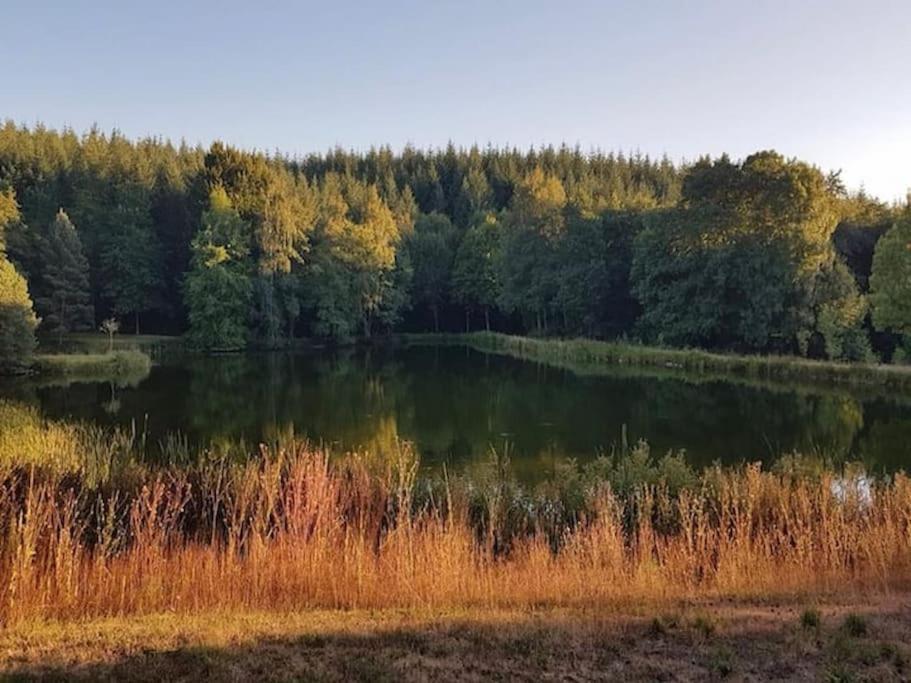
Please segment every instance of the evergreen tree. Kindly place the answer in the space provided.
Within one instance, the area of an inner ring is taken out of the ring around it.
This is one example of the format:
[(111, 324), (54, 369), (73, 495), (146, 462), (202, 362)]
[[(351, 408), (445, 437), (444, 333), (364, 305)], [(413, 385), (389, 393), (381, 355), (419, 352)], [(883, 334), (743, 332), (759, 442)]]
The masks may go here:
[(40, 265), (37, 274), (29, 273), (34, 283), (34, 298), (35, 308), (41, 319), (41, 331), (48, 333), (63, 333), (94, 329), (94, 309), (91, 302), (88, 263), (83, 253), (81, 241), (75, 227), (65, 212), (60, 210), (54, 220), (37, 240), (37, 260)]
[(102, 291), (112, 312), (118, 316), (131, 316), (134, 321), (135, 334), (140, 334), (140, 315), (145, 312), (164, 308), (162, 275), (164, 271), (163, 251), (154, 230), (147, 200), (140, 198), (130, 201), (125, 198), (110, 213), (109, 221), (111, 229), (100, 248), (99, 269), (103, 282)]

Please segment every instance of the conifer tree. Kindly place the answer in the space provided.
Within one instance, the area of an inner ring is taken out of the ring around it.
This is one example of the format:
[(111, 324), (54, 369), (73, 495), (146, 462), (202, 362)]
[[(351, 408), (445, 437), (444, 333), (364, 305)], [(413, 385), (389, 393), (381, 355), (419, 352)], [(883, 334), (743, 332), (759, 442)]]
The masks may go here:
[(53, 221), (43, 233), (38, 236), (38, 261), (40, 270), (33, 277), (35, 293), (34, 300), (36, 310), (41, 319), (41, 332), (61, 334), (76, 331), (90, 330), (94, 328), (94, 310), (91, 300), (88, 263), (84, 255), (81, 240), (67, 214), (61, 208)]
[(134, 197), (123, 197), (109, 213), (110, 234), (106, 235), (100, 250), (99, 269), (103, 284), (100, 290), (110, 305), (110, 310), (119, 317), (128, 316), (133, 318), (135, 334), (140, 334), (140, 317), (142, 313), (163, 308), (163, 280), (164, 264), (162, 248), (155, 233), (146, 197)]

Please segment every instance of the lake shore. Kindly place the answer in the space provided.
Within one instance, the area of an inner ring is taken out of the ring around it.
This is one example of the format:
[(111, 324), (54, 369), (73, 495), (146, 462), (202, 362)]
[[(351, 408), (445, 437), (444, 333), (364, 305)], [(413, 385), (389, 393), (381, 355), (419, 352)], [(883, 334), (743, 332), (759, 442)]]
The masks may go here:
[(120, 349), (99, 353), (74, 353), (40, 354), (36, 356), (32, 370), (40, 379), (60, 379), (66, 381), (88, 381), (92, 382), (109, 381), (120, 383), (136, 383), (148, 376), (151, 368), (151, 357), (144, 352), (134, 349)]
[(436, 343), (465, 345), (484, 352), (501, 354), (587, 373), (600, 367), (658, 370), (665, 375), (729, 378), (784, 383), (803, 383), (882, 388), (901, 391), (911, 390), (911, 366), (820, 361), (791, 356), (726, 354), (694, 349), (674, 349), (586, 339), (553, 339), (516, 336), (492, 332), (424, 334), (401, 335), (402, 342), (410, 344)]
[(154, 681), (163, 680), (256, 680), (397, 681), (513, 679), (630, 680), (904, 680), (909, 670), (911, 627), (905, 615), (911, 610), (911, 593), (874, 598), (858, 595), (817, 602), (753, 602), (681, 603), (611, 612), (589, 609), (492, 609), (259, 612), (209, 612), (195, 615), (163, 614), (17, 626), (0, 631), (0, 675), (21, 680), (38, 679)]

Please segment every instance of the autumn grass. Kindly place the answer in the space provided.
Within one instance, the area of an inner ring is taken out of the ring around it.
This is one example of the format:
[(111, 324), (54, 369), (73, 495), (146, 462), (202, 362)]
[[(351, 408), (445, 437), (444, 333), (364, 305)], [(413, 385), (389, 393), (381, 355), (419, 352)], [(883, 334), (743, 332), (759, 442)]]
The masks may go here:
[(911, 366), (820, 361), (791, 356), (769, 355), (743, 355), (711, 352), (695, 349), (673, 349), (618, 342), (610, 342), (586, 339), (543, 339), (484, 332), (463, 334), (427, 335), (409, 335), (404, 338), (411, 343), (444, 343), (465, 345), (487, 352), (497, 353), (585, 372), (601, 367), (659, 369), (666, 374), (724, 377), (792, 383), (807, 382), (834, 385), (869, 386), (896, 391), (911, 391)]
[(35, 372), (45, 377), (87, 381), (116, 381), (120, 383), (135, 383), (147, 377), (151, 368), (151, 359), (147, 354), (135, 349), (128, 349), (102, 353), (42, 354), (36, 356), (34, 366)]
[[(618, 474), (620, 463), (601, 462), (603, 477), (591, 470), (560, 491), (523, 498), (500, 476), (486, 482), (422, 480), (408, 445), (381, 459), (357, 453), (338, 458), (304, 443), (253, 454), (246, 461), (205, 453), (190, 463), (152, 466), (133, 451), (96, 443), (91, 453), (82, 452), (92, 440), (103, 442), (111, 434), (67, 431), (60, 424), (44, 423), (47, 434), (27, 433), (29, 458), (18, 464), (8, 453), (0, 470), (0, 619), (7, 627), (51, 619), (64, 621), (170, 612), (186, 614), (228, 610), (282, 612), (310, 609), (464, 609), (599, 608), (607, 611), (699, 600), (824, 596), (846, 591), (881, 595), (911, 587), (911, 480), (901, 474), (877, 482), (854, 472), (815, 471), (797, 476), (795, 468), (767, 472), (755, 465), (689, 474), (669, 460), (658, 479), (639, 481)], [(43, 448), (58, 454), (43, 462), (34, 456)], [(95, 458), (108, 462), (107, 469), (89, 465)], [(18, 449), (14, 438), (1, 448)]]

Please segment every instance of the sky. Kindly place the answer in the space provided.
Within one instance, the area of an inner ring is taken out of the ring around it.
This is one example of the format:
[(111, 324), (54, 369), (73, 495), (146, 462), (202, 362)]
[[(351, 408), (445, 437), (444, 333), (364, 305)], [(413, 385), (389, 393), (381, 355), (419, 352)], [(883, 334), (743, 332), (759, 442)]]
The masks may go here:
[(93, 124), (137, 138), (151, 135), (207, 145), (216, 138), (245, 148), (299, 155), (341, 147), (363, 151), (373, 146), (515, 145), (521, 148), (550, 144), (668, 156), (676, 161), (727, 152), (736, 159), (765, 148), (811, 162), (826, 171), (840, 169), (846, 185), (889, 201), (903, 199), (911, 186), (911, 0), (549, 0), (400, 0), (303, 2), (258, 0), (111, 2), (13, 0), (0, 12), (0, 119), (85, 132)]

